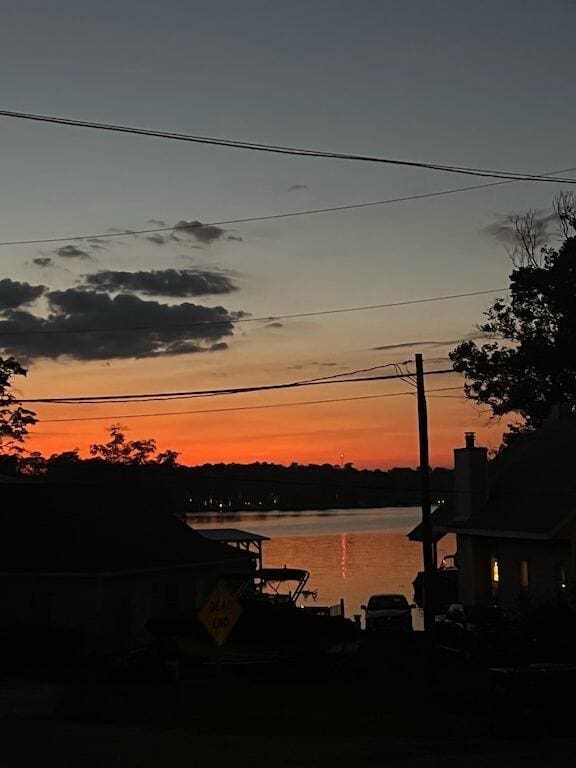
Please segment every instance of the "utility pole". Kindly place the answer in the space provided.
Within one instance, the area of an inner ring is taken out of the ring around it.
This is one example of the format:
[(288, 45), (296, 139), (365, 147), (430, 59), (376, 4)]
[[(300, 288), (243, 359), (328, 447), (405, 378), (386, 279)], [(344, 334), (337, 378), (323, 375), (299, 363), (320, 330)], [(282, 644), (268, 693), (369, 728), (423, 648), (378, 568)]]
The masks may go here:
[(433, 628), (434, 619), (433, 604), (434, 566), (431, 514), (428, 422), (423, 363), (422, 354), (418, 353), (415, 357), (417, 392), (419, 443), (419, 464), (420, 484), (422, 519), (421, 518), (424, 574), (423, 584), (424, 626), (426, 633), (430, 633)]

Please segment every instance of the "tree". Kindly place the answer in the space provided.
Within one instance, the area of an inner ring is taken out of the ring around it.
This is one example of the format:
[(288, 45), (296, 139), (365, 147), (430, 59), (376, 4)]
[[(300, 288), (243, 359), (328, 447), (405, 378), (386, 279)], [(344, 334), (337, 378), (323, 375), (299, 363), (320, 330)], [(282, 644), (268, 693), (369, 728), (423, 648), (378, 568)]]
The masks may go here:
[(171, 449), (167, 449), (156, 456), (155, 462), (160, 465), (164, 467), (174, 468), (178, 465), (177, 459), (180, 453)]
[(0, 453), (4, 454), (11, 453), (19, 453), (23, 451), (22, 445), (27, 437), (29, 428), (38, 422), (34, 411), (22, 407), (12, 391), (12, 381), (15, 376), (27, 376), (27, 371), (18, 361), (11, 357), (5, 359), (0, 357)]
[(109, 429), (110, 439), (107, 443), (101, 444), (94, 444), (90, 446), (90, 454), (95, 457), (100, 458), (106, 462), (116, 464), (137, 465), (141, 465), (151, 461), (153, 454), (156, 453), (156, 441), (152, 438), (147, 439), (130, 441), (126, 439), (123, 426), (119, 424), (113, 424)]
[(539, 427), (553, 406), (561, 403), (576, 408), (576, 236), (564, 236), (576, 230), (576, 195), (565, 192), (554, 200), (554, 208), (564, 240), (558, 249), (548, 246), (535, 247), (542, 237), (541, 221), (533, 211), (523, 217), (515, 217), (510, 223), (516, 235), (515, 245), (509, 251), (514, 267), (510, 277), (510, 300), (498, 298), (486, 314), (488, 320), (479, 326), (479, 330), (488, 340), (482, 344), (469, 340), (460, 344), (449, 354), (455, 370), (465, 375), (465, 395), (477, 403), (488, 405), (496, 418), (509, 414), (519, 414), (521, 421), (509, 425), (510, 431), (505, 437), (505, 443), (517, 433)]

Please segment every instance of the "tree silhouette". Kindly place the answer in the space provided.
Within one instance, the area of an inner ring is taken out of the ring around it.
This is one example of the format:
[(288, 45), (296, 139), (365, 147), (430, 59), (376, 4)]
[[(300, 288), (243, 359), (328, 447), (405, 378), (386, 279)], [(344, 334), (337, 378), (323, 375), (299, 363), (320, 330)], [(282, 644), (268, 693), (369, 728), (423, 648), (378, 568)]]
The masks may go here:
[(449, 354), (455, 370), (465, 374), (465, 395), (479, 404), (489, 405), (494, 417), (516, 413), (522, 420), (509, 425), (510, 431), (505, 437), (505, 443), (517, 433), (539, 427), (553, 406), (559, 404), (576, 407), (576, 239), (576, 196), (564, 193), (556, 198), (554, 208), (560, 224), (561, 235), (572, 232), (557, 249), (549, 246), (536, 247), (542, 231), (534, 212), (514, 219), (512, 226), (517, 235), (511, 256), (515, 268), (510, 275), (510, 300), (497, 299), (486, 314), (487, 321), (479, 326), (479, 331), (492, 338), (486, 344), (464, 341)]
[(123, 426), (119, 424), (112, 424), (109, 429), (110, 439), (107, 443), (99, 444), (91, 444), (89, 453), (94, 457), (99, 458), (108, 463), (131, 465), (141, 465), (151, 461), (152, 457), (156, 452), (156, 441), (151, 438), (131, 441), (126, 439)]
[(11, 357), (5, 359), (0, 357), (0, 454), (18, 454), (23, 452), (22, 445), (27, 437), (29, 428), (38, 422), (34, 411), (24, 408), (12, 392), (13, 380), (14, 376), (26, 376), (27, 371), (18, 361)]

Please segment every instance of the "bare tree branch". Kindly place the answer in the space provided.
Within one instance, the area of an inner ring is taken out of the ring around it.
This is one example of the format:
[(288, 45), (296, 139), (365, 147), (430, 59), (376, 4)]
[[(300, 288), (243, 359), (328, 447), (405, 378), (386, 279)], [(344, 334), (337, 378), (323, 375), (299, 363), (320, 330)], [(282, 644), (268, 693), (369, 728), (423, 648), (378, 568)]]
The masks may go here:
[(576, 231), (576, 193), (572, 191), (562, 191), (555, 196), (553, 200), (553, 207), (555, 215), (558, 221), (561, 236), (565, 239), (573, 235)]

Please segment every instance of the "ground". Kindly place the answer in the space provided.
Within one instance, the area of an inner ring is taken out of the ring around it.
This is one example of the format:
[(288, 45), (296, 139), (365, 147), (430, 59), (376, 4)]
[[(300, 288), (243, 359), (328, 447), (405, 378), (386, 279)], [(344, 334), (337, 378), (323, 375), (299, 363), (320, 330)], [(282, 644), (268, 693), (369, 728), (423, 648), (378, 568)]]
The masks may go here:
[(209, 670), (193, 674), (179, 685), (63, 686), (63, 705), (50, 718), (22, 707), (0, 719), (1, 768), (24, 768), (48, 765), (90, 768), (193, 768), (197, 766), (319, 766), (441, 766), (445, 768), (487, 766), (543, 766), (555, 768), (572, 765), (576, 741), (530, 727), (495, 736), (491, 704), (490, 679), (485, 669), (456, 658), (438, 658), (421, 647), (402, 652), (396, 648), (380, 646), (365, 650), (358, 659), (346, 665), (323, 667), (304, 665), (282, 669)]

